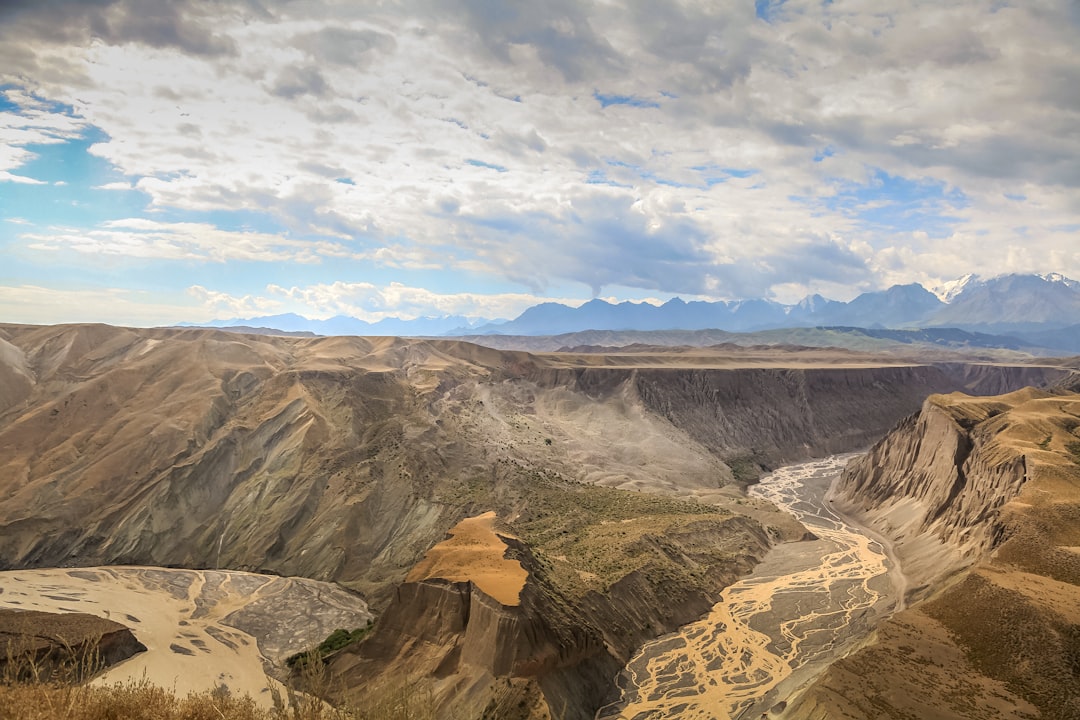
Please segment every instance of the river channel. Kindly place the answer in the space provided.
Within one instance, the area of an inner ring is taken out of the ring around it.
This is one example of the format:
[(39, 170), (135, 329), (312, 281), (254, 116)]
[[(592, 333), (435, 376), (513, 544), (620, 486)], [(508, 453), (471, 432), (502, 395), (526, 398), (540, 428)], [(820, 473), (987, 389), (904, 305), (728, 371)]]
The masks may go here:
[(880, 543), (832, 511), (827, 492), (852, 455), (842, 455), (780, 468), (750, 488), (750, 494), (770, 501), (796, 516), (818, 540), (782, 544), (773, 549), (752, 574), (727, 588), (708, 616), (645, 645), (620, 674), (621, 700), (598, 711), (597, 719), (650, 720), (665, 718), (721, 720), (756, 719), (769, 712), (779, 712), (796, 693), (835, 660), (857, 647), (881, 618), (902, 603), (903, 579)]

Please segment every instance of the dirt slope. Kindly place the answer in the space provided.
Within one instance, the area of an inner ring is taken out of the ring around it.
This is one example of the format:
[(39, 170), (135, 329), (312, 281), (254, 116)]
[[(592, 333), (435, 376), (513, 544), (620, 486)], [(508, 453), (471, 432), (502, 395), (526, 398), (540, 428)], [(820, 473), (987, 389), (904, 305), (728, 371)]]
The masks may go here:
[(18, 679), (27, 680), (35, 676), (42, 678), (55, 678), (68, 681), (84, 679), (146, 650), (126, 625), (90, 614), (76, 613), (58, 613), (0, 608), (0, 677), (5, 681)]
[(785, 714), (784, 718), (861, 717), (894, 718), (1080, 718), (1080, 537), (1080, 395), (1051, 394), (1030, 389), (992, 398), (973, 398), (957, 394), (930, 398), (919, 415), (906, 421), (849, 470), (836, 500), (895, 540), (904, 569), (916, 579), (914, 597), (931, 596), (898, 616), (881, 629), (877, 643), (837, 664)]

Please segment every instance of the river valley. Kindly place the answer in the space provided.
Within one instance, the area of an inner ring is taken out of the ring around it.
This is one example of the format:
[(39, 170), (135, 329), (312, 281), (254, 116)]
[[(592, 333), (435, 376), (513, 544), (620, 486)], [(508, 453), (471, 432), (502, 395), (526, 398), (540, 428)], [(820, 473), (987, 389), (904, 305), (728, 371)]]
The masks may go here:
[(778, 469), (750, 489), (750, 494), (770, 501), (794, 514), (817, 539), (777, 546), (752, 574), (729, 587), (706, 617), (645, 645), (620, 674), (621, 699), (599, 711), (596, 718), (639, 720), (662, 718), (757, 718), (771, 710), (781, 711), (791, 697), (831, 663), (856, 647), (882, 617), (902, 605), (904, 579), (879, 542), (832, 511), (827, 491), (852, 455), (839, 455)]

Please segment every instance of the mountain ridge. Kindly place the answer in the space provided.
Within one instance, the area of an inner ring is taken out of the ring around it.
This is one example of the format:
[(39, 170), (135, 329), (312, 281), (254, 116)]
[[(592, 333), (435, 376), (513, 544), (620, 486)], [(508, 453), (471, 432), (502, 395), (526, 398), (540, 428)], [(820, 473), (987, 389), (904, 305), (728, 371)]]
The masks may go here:
[[(179, 326), (214, 327), (265, 327), (290, 332), (308, 331), (323, 335), (381, 335), (447, 337), (490, 335), (546, 336), (593, 330), (639, 331), (662, 330), (721, 330), (729, 332), (752, 332), (796, 327), (837, 326), (873, 329), (955, 328), (979, 333), (1014, 335), (1033, 344), (1048, 343), (1047, 347), (1070, 350), (1080, 345), (1080, 334), (1069, 320), (1080, 314), (1080, 283), (1057, 273), (1011, 274), (984, 279), (972, 274), (930, 290), (918, 283), (894, 285), (886, 289), (862, 293), (848, 302), (832, 300), (815, 293), (791, 305), (765, 299), (689, 301), (676, 297), (662, 304), (628, 301), (612, 303), (597, 297), (578, 306), (546, 301), (529, 307), (511, 321), (462, 316), (385, 318), (373, 323), (342, 315), (316, 321), (293, 314), (213, 321), (204, 325), (185, 323)], [(1049, 330), (1067, 330), (1058, 337), (1045, 333)]]

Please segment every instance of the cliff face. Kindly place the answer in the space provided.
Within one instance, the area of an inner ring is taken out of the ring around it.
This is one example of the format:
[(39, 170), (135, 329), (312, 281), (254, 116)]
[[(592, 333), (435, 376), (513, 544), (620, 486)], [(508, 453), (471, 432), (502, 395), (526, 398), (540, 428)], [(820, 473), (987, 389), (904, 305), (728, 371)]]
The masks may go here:
[(1001, 539), (1004, 529), (999, 517), (1001, 507), (1019, 495), (1028, 477), (1026, 456), (1000, 440), (1000, 432), (1010, 421), (1001, 416), (1019, 401), (1036, 397), (1034, 391), (1023, 391), (1010, 398), (979, 399), (956, 395), (928, 397), (920, 412), (903, 420), (888, 436), (847, 467), (832, 497), (839, 508), (855, 515), (896, 544), (897, 552), (916, 597), (930, 589), (937, 580), (984, 557)]
[[(920, 585), (910, 596), (914, 604), (879, 628), (876, 643), (835, 664), (780, 717), (802, 720), (844, 716), (966, 718), (1035, 717), (1061, 719), (1080, 717), (1080, 675), (1076, 673), (1080, 647), (1080, 424), (1080, 395), (1061, 392), (1052, 394), (1029, 389), (993, 398), (975, 398), (958, 394), (930, 397), (919, 414), (905, 420), (867, 455), (848, 465), (834, 501), (895, 541), (903, 572)], [(967, 571), (944, 584), (943, 577), (962, 569)]]
[[(401, 584), (369, 639), (335, 657), (329, 668), (332, 686), (347, 688), (335, 698), (345, 702), (389, 690), (408, 677), (424, 692), (429, 692), (440, 716), (479, 717), (503, 706), (517, 707), (525, 697), (531, 700), (516, 708), (516, 717), (545, 716), (547, 704), (540, 701), (539, 683), (565, 668), (583, 668), (604, 652), (596, 637), (575, 626), (570, 636), (561, 636), (538, 607), (534, 589), (527, 592), (520, 606), (503, 606), (468, 581), (456, 582), (431, 579)], [(575, 688), (575, 694), (582, 693), (589, 673), (585, 670)]]
[(726, 458), (748, 457), (774, 466), (816, 455), (852, 451), (866, 446), (887, 431), (898, 419), (915, 409), (928, 394), (956, 389), (957, 380), (933, 365), (866, 369), (832, 368), (735, 370), (724, 372), (701, 370), (667, 376), (657, 371), (640, 371), (637, 380), (637, 389), (645, 405)]
[(542, 387), (571, 387), (591, 397), (603, 400), (631, 395), (648, 411), (664, 418), (724, 461), (773, 467), (815, 456), (860, 450), (881, 437), (901, 418), (917, 410), (929, 394), (962, 391), (977, 395), (993, 395), (1029, 386), (1048, 386), (1069, 375), (1067, 369), (1045, 366), (1002, 366), (971, 363), (941, 363), (922, 365), (845, 366), (716, 368), (566, 369), (556, 371), (537, 367), (526, 376)]

